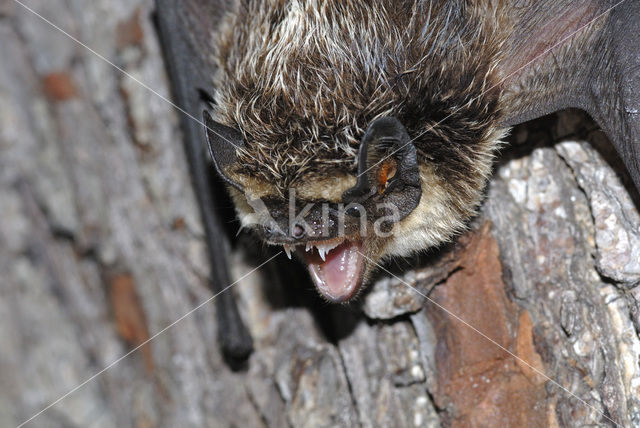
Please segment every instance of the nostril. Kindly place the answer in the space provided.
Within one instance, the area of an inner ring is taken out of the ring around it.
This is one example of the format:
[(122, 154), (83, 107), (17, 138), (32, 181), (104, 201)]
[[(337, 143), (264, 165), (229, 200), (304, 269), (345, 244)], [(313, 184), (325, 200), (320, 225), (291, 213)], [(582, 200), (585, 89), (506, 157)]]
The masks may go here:
[(295, 239), (299, 239), (305, 236), (305, 231), (303, 227), (298, 224), (297, 224), (293, 227), (292, 231), (292, 235)]

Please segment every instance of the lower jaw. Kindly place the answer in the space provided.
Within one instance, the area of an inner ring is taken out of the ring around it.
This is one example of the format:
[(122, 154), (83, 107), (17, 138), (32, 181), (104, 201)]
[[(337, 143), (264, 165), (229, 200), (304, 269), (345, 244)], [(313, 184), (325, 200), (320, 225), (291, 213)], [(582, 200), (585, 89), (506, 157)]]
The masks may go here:
[(364, 267), (363, 247), (362, 242), (346, 240), (326, 254), (324, 261), (316, 252), (305, 252), (305, 258), (308, 265), (308, 269), (315, 285), (320, 294), (327, 300), (335, 303), (348, 301), (355, 296), (361, 287)]

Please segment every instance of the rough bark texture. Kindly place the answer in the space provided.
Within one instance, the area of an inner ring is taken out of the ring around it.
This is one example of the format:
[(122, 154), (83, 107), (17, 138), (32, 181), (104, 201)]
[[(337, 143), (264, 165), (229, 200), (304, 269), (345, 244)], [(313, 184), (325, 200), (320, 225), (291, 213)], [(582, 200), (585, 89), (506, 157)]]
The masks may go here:
[[(208, 303), (34, 419), (28, 426), (127, 427), (244, 426), (454, 426), (458, 427), (555, 426), (640, 426), (640, 217), (622, 170), (605, 139), (581, 113), (567, 112), (516, 129), (496, 168), (481, 215), (459, 242), (417, 259), (391, 265), (392, 274), (382, 273), (358, 306), (335, 308), (319, 302), (305, 278), (287, 260), (277, 260), (233, 287), (257, 344), (246, 370), (231, 372), (224, 364), (217, 348), (214, 305)], [(0, 427), (16, 426), (209, 298), (206, 257), (201, 227), (182, 149), (176, 111), (171, 106), (11, 0), (0, 1)], [(31, 0), (29, 6), (162, 95), (169, 96), (167, 79), (151, 18), (152, 0)], [(233, 273), (238, 278), (268, 257), (246, 251), (239, 244), (233, 255)]]

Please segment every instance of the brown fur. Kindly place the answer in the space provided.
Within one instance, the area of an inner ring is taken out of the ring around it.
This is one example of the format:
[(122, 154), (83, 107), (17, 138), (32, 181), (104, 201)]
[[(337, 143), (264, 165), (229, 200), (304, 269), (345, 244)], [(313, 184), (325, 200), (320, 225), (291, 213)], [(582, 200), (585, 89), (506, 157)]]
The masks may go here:
[(495, 93), (486, 94), (471, 105), (465, 104), (494, 83), (492, 73), (498, 46), (491, 19), (477, 19), (473, 14), (486, 12), (460, 2), (442, 1), (417, 3), (390, 0), (373, 4), (369, 1), (266, 0), (243, 2), (228, 19), (221, 33), (217, 58), (221, 69), (215, 81), (218, 121), (241, 129), (248, 146), (240, 158), (244, 173), (277, 182), (284, 189), (311, 172), (317, 175), (332, 175), (335, 169), (355, 171), (355, 159), (360, 137), (373, 118), (385, 115), (397, 116), (412, 136), (419, 135), (449, 112), (459, 110), (456, 114), (420, 138), (416, 143), (425, 159), (444, 160), (466, 164), (478, 151), (484, 132), (496, 115)]
[(473, 214), (491, 169), (492, 156), (503, 134), (498, 99), (499, 95), (497, 66), (504, 32), (500, 33), (499, 10), (494, 1), (401, 1), (243, 0), (227, 19), (218, 37), (216, 59), (220, 68), (214, 83), (217, 121), (242, 131), (246, 146), (238, 155), (239, 163), (228, 173), (248, 189), (261, 189), (260, 196), (268, 194), (284, 197), (289, 188), (307, 188), (305, 195), (309, 200), (338, 199), (345, 186), (324, 186), (331, 177), (349, 177), (350, 184), (355, 180), (357, 150), (364, 131), (373, 120), (382, 116), (395, 116), (405, 125), (418, 151), (423, 187), (422, 203), (399, 227), (424, 242), (404, 245), (393, 240), (378, 243), (381, 253), (407, 254), (412, 249), (438, 244), (463, 228), (465, 219)]

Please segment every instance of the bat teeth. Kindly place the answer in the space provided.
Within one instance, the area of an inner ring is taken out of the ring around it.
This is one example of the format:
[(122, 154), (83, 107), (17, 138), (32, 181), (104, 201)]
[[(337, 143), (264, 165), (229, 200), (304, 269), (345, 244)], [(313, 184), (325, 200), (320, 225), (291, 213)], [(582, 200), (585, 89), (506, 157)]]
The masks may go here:
[(332, 250), (338, 246), (342, 244), (343, 241), (337, 241), (335, 242), (326, 244), (318, 243), (310, 243), (312, 244), (307, 243), (307, 252), (310, 249), (316, 248), (320, 257), (324, 261), (326, 261), (326, 255)]
[(285, 244), (283, 246), (284, 250), (287, 255), (289, 259), (292, 259), (291, 252), (293, 248), (291, 245)]
[[(323, 262), (326, 261), (326, 257), (330, 251), (342, 244), (345, 240), (339, 240), (334, 242), (325, 244), (316, 242), (306, 242), (305, 247), (305, 252), (313, 252), (315, 248)], [(282, 244), (285, 252), (290, 259), (292, 258), (291, 255), (292, 250), (295, 250), (295, 246), (288, 244)], [(299, 249), (303, 248), (301, 243)]]
[(314, 245), (319, 249), (319, 252), (321, 248), (322, 250), (325, 254), (329, 252), (333, 249), (340, 245), (344, 241), (338, 241), (330, 244), (318, 244)]

